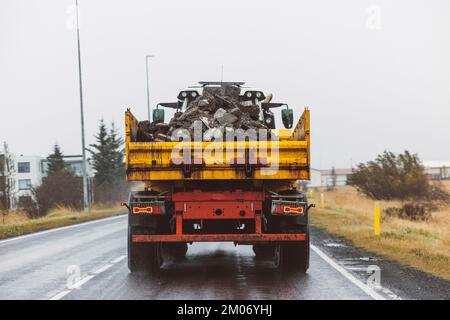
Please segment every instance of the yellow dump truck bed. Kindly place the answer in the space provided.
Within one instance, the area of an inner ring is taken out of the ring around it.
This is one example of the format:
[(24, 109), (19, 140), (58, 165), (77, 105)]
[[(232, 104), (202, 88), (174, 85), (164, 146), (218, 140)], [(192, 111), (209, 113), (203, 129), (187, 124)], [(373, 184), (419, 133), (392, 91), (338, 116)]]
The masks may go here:
[(218, 142), (137, 142), (138, 121), (128, 109), (125, 114), (126, 132), (126, 168), (128, 181), (162, 181), (197, 180), (310, 180), (310, 112), (306, 108), (299, 121), (293, 131), (287, 130), (272, 130), (273, 134), (277, 135), (278, 141), (242, 141)]

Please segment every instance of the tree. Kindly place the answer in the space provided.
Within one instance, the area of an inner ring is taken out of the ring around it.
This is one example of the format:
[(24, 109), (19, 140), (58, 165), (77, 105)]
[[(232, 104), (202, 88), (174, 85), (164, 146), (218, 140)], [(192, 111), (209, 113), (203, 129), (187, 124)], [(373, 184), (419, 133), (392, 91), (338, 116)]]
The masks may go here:
[(77, 209), (81, 209), (83, 196), (82, 181), (81, 177), (76, 176), (64, 160), (62, 151), (58, 144), (55, 144), (53, 152), (47, 157), (48, 163), (48, 167), (47, 176), (43, 178), (40, 186), (32, 189), (33, 197), (37, 205), (36, 207), (30, 202), (25, 202), (21, 204), (30, 217), (33, 218), (46, 215), (50, 209), (58, 206), (62, 206)]
[(112, 150), (112, 157), (114, 166), (113, 173), (114, 171), (115, 185), (119, 186), (123, 185), (125, 181), (124, 179), (125, 175), (125, 162), (124, 164), (125, 151), (123, 147), (124, 143), (123, 139), (117, 131), (114, 122), (111, 124), (111, 128), (109, 134), (111, 150)]
[(62, 206), (75, 209), (81, 209), (83, 206), (83, 193), (82, 178), (75, 175), (75, 173), (70, 170), (62, 170), (53, 172), (46, 177), (44, 177), (41, 185), (32, 189), (32, 191), (37, 203), (38, 210), (36, 210), (30, 205), (30, 210), (26, 212), (33, 218), (46, 215), (50, 209), (58, 206)]
[(96, 143), (89, 146), (95, 150), (89, 150), (92, 156), (92, 164), (95, 171), (95, 184), (112, 183), (113, 178), (112, 176), (111, 163), (112, 165), (111, 153), (107, 128), (102, 118), (99, 125), (99, 132), (95, 135)]
[(123, 196), (125, 189), (124, 175), (125, 173), (124, 160), (123, 141), (112, 122), (110, 130), (105, 126), (104, 119), (100, 120), (98, 133), (95, 135), (96, 143), (89, 145), (93, 149), (89, 150), (92, 156), (92, 164), (95, 171), (94, 183), (95, 187), (95, 199), (99, 202), (110, 202), (120, 200)]
[(396, 154), (386, 151), (382, 154), (377, 156), (375, 160), (359, 164), (356, 171), (349, 177), (348, 184), (356, 187), (359, 191), (373, 199), (384, 200), (398, 199), (403, 200), (411, 199), (416, 200), (420, 199), (433, 200), (447, 200), (448, 194), (438, 186), (433, 185), (429, 183), (425, 170), (417, 154), (412, 154), (406, 150), (403, 154), (394, 155)]
[(54, 147), (53, 153), (51, 154), (47, 157), (48, 165), (48, 169), (47, 173), (49, 176), (53, 174), (54, 173), (60, 172), (68, 169), (67, 163), (64, 161), (63, 154), (58, 144), (55, 144)]

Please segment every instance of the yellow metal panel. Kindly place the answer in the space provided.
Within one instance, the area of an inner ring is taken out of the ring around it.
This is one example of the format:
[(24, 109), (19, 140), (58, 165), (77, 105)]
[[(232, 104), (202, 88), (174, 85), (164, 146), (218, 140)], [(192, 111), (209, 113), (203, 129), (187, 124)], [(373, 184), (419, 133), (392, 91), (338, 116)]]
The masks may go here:
[[(245, 180), (249, 179), (262, 180), (294, 180), (310, 178), (310, 149), (309, 110), (306, 109), (292, 133), (288, 130), (273, 130), (279, 137), (280, 141), (202, 142), (135, 142), (137, 133), (138, 123), (130, 111), (126, 111), (126, 157), (127, 177), (129, 181), (172, 180)], [(245, 153), (249, 154), (254, 151), (258, 163), (254, 165), (253, 173), (250, 178), (246, 176), (243, 167)], [(184, 177), (181, 162), (183, 154), (180, 150), (189, 150), (192, 164), (192, 172), (188, 179)], [(268, 168), (275, 168), (272, 172)]]
[(290, 140), (292, 135), (292, 133), (290, 129), (274, 129), (276, 130), (272, 130), (272, 134), (273, 133), (279, 137), (279, 140)]
[[(182, 171), (180, 169), (176, 170), (141, 171), (133, 171), (128, 173), (128, 181), (158, 181), (181, 180), (245, 180), (250, 178), (245, 177), (245, 173), (243, 170), (239, 171), (235, 169), (227, 169), (215, 170), (209, 169), (198, 171), (193, 171), (189, 178), (185, 178)], [(266, 175), (262, 174), (260, 169), (255, 169), (254, 176), (250, 179), (260, 180), (287, 180), (308, 179), (308, 175), (306, 170), (281, 170), (277, 171), (276, 175)]]

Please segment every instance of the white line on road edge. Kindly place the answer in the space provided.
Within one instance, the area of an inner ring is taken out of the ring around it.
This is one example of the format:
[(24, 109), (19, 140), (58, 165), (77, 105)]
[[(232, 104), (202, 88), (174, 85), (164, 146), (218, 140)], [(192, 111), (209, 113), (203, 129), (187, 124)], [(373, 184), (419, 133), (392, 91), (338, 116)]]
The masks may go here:
[(49, 300), (59, 300), (61, 299), (68, 294), (75, 288), (80, 289), (82, 285), (86, 284), (87, 282), (91, 280), (96, 276), (112, 267), (115, 264), (123, 260), (123, 259), (127, 256), (123, 255), (116, 258), (109, 263), (102, 266), (98, 268), (97, 269), (86, 276), (82, 278), (74, 284), (72, 286), (73, 289), (64, 290), (49, 298)]
[(112, 264), (114, 263), (109, 263), (111, 264), (107, 264), (94, 271), (93, 273), (97, 275), (98, 274), (99, 274), (105, 271), (114, 265)]
[(127, 214), (105, 218), (102, 218), (91, 221), (86, 222), (82, 222), (80, 223), (62, 227), (46, 230), (37, 232), (8, 239), (0, 240), (0, 245), (2, 245), (9, 242), (28, 238), (46, 234), (58, 231), (70, 229), (89, 225), (97, 223), (106, 222), (124, 217)]
[(329, 257), (321, 250), (317, 246), (310, 244), (310, 248), (316, 253), (324, 260), (336, 270), (351, 282), (362, 290), (371, 297), (376, 300), (385, 300), (387, 299), (375, 291), (370, 287), (355, 277)]
[(113, 264), (117, 263), (121, 261), (127, 257), (126, 255), (122, 255), (124, 256), (120, 256), (112, 261), (111, 263)]
[(94, 275), (89, 275), (85, 277), (80, 280), (74, 284), (73, 285), (74, 288), (81, 288), (82, 284), (83, 285), (95, 277)]

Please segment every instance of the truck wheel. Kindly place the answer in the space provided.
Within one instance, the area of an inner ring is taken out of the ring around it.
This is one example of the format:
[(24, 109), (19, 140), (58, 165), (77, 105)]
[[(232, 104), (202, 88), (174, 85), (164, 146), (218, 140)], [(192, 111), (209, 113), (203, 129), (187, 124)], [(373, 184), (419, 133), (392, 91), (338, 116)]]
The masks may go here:
[(161, 244), (157, 243), (133, 243), (131, 240), (131, 231), (129, 227), (128, 234), (128, 267), (131, 272), (153, 272), (159, 270), (163, 262), (161, 251)]
[(281, 268), (287, 271), (296, 271), (302, 273), (306, 273), (309, 267), (310, 254), (309, 237), (309, 231), (306, 235), (306, 240), (301, 242), (293, 242), (284, 244), (276, 245), (274, 252), (274, 263), (277, 268)]
[(253, 245), (253, 251), (255, 254), (256, 258), (260, 258), (262, 259), (266, 258), (270, 258), (274, 253), (275, 246), (268, 244), (255, 244), (257, 245)]
[(188, 250), (188, 246), (187, 243), (174, 243), (166, 242), (168, 243), (163, 243), (163, 248), (168, 254), (177, 259), (180, 259), (185, 258), (186, 255)]

